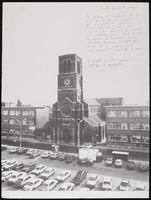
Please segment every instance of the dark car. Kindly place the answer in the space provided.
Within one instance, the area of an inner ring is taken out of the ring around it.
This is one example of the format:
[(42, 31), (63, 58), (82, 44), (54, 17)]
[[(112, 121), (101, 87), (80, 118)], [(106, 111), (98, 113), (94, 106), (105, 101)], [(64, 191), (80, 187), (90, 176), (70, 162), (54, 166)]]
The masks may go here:
[(74, 161), (76, 159), (75, 156), (69, 155), (67, 155), (66, 162), (66, 163), (70, 163)]
[(126, 165), (126, 168), (129, 170), (134, 170), (135, 168), (135, 162), (131, 161), (128, 161)]
[(65, 153), (61, 153), (58, 158), (59, 161), (63, 161), (67, 158), (67, 154)]
[(29, 163), (21, 170), (28, 173), (29, 172), (33, 170), (34, 168), (35, 170), (36, 164), (34, 163)]
[(1, 151), (8, 149), (7, 148), (7, 146), (5, 145), (1, 145)]
[(80, 165), (91, 166), (93, 163), (94, 162), (86, 158), (84, 159), (78, 159), (77, 163)]
[(24, 154), (28, 151), (27, 150), (26, 148), (19, 148), (16, 153), (20, 155), (23, 154)]
[(11, 169), (14, 170), (20, 170), (24, 168), (25, 166), (25, 164), (23, 163), (19, 163), (15, 164)]
[(76, 175), (71, 181), (73, 183), (77, 186), (81, 184), (84, 179), (86, 178), (87, 174), (87, 172), (85, 171), (79, 170), (81, 171), (78, 171)]
[(138, 166), (138, 170), (144, 172), (150, 171), (149, 170), (149, 164), (147, 163), (139, 163)]

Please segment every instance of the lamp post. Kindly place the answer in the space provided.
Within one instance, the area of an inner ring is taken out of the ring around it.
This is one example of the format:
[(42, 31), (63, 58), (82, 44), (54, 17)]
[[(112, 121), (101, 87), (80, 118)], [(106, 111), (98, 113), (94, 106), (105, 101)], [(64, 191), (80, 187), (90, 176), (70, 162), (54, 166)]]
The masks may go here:
[(77, 138), (78, 136), (77, 140), (78, 139), (77, 143), (78, 149), (79, 151), (80, 145), (80, 125), (83, 120), (81, 119), (79, 122), (75, 121), (74, 121), (78, 126), (78, 131)]

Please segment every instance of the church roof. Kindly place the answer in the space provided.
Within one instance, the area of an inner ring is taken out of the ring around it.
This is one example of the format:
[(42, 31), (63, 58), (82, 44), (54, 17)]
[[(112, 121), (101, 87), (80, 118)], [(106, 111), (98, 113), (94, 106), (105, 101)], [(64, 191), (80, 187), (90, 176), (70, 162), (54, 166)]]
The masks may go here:
[(106, 123), (104, 121), (100, 119), (97, 115), (93, 115), (95, 116), (90, 116), (89, 118), (85, 117), (82, 119), (90, 125), (90, 126), (95, 127), (97, 127), (100, 123), (100, 125)]
[(115, 105), (122, 105), (124, 101), (125, 100), (121, 97), (116, 97), (112, 98), (95, 98), (96, 101), (100, 104), (104, 106)]
[(85, 102), (89, 105), (98, 105), (99, 107), (100, 103), (93, 98), (84, 98), (84, 102)]

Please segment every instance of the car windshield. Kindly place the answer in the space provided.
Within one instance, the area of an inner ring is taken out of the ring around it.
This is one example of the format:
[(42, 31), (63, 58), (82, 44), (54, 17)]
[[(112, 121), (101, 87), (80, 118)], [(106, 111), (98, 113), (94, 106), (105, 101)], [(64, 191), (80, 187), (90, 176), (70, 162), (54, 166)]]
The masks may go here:
[(48, 187), (48, 184), (47, 183), (43, 183), (43, 187)]
[(44, 173), (49, 174), (50, 172), (51, 171), (48, 170), (44, 171)]
[(89, 180), (91, 181), (96, 180), (96, 177), (90, 177)]
[(110, 185), (111, 183), (108, 181), (104, 181), (104, 184)]
[(28, 182), (25, 184), (30, 186), (34, 184), (31, 182)]
[(126, 187), (128, 186), (128, 183), (126, 182), (121, 182), (121, 186)]
[(59, 188), (59, 191), (65, 191), (65, 188)]
[(62, 172), (58, 175), (61, 176), (65, 176), (65, 174), (66, 173)]
[(107, 161), (112, 161), (112, 159), (111, 158), (107, 158)]
[(24, 179), (23, 178), (19, 178), (18, 181), (23, 181)]

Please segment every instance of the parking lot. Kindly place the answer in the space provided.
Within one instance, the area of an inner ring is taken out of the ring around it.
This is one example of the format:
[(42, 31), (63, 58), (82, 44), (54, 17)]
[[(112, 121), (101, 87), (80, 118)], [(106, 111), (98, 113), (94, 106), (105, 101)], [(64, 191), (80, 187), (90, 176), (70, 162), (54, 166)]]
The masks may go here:
[[(121, 179), (127, 179), (130, 181), (131, 189), (129, 190), (134, 190), (136, 184), (140, 183), (146, 186), (146, 187), (148, 191), (149, 185), (149, 173), (147, 172), (143, 173), (139, 172), (136, 170), (131, 171), (127, 170), (124, 165), (122, 168), (115, 168), (114, 166), (108, 167), (105, 165), (105, 161), (99, 162), (100, 163), (95, 163), (91, 166), (79, 166), (75, 161), (71, 163), (67, 163), (64, 161), (55, 160), (51, 160), (48, 158), (44, 159), (40, 156), (45, 152), (44, 150), (40, 150), (40, 154), (38, 157), (31, 159), (28, 157), (24, 155), (10, 154), (9, 151), (10, 146), (7, 150), (2, 151), (2, 159), (10, 159), (24, 162), (25, 163), (33, 162), (37, 164), (42, 164), (46, 166), (46, 167), (50, 167), (55, 169), (55, 174), (48, 179), (55, 179), (62, 170), (67, 170), (71, 171), (71, 177), (67, 178), (65, 182), (70, 182), (79, 170), (86, 170), (87, 172), (87, 176), (85, 180), (78, 186), (74, 187), (74, 190), (80, 190), (81, 188), (85, 188), (86, 183), (89, 178), (91, 174), (97, 174), (99, 178), (98, 184), (102, 178), (108, 177), (112, 179), (112, 190), (116, 191), (120, 183)], [(18, 189), (13, 185), (9, 185), (5, 182), (3, 182), (2, 185), (2, 190), (9, 191), (15, 191), (20, 190), (22, 189)], [(64, 182), (59, 184), (52, 190), (57, 191), (62, 184), (64, 184)], [(97, 191), (97, 183), (94, 189), (93, 187), (93, 190)]]

